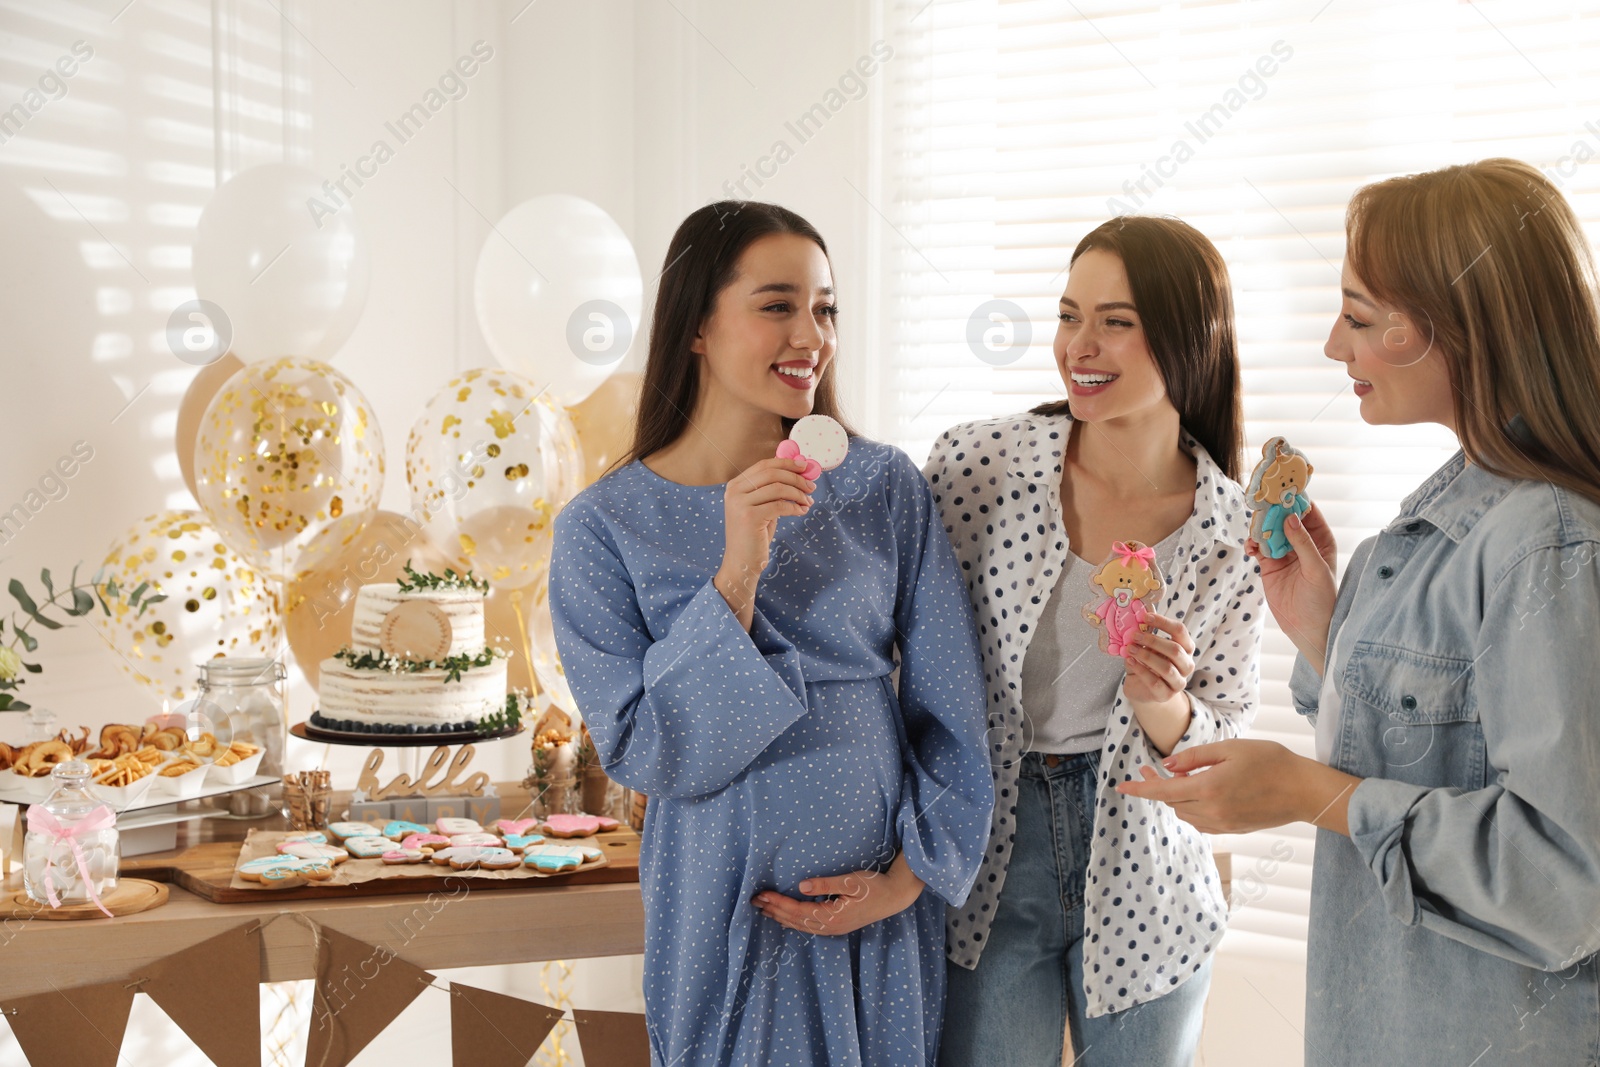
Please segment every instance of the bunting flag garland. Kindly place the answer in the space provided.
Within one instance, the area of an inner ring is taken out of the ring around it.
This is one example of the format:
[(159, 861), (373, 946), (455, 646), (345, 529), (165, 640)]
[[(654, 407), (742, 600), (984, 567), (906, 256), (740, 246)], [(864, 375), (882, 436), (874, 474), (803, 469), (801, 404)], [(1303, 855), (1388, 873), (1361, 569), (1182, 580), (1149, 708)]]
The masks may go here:
[(260, 1067), (260, 924), (254, 923), (240, 926), (167, 957), (148, 967), (140, 986), (217, 1067)]
[(132, 1003), (136, 983), (121, 981), (47, 992), (0, 1003), (19, 1046), (32, 1066), (70, 1064), (76, 1067), (116, 1067)]
[(433, 976), (382, 947), (369, 945), (324, 926), (314, 929), (318, 943), (317, 966), (310, 1033), (307, 1046), (306, 1067), (343, 1067), (397, 1017), (433, 980)]
[(650, 1067), (650, 1047), (644, 1015), (635, 1013), (583, 1010), (575, 1009), (573, 1013), (585, 1063), (613, 1067)]
[(550, 1032), (565, 1014), (562, 1010), (452, 981), (450, 986), (452, 1061), (458, 1067), (526, 1067)]

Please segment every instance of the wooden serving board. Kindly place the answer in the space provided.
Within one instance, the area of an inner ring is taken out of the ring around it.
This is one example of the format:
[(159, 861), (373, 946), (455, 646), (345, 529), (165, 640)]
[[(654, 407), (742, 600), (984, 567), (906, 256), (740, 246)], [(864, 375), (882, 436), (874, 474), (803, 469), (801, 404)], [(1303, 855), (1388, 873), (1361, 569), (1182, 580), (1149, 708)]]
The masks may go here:
[[(117, 887), (102, 896), (102, 902), (114, 916), (128, 915), (158, 907), (166, 903), (169, 893), (166, 885), (150, 880), (119, 877)], [(65, 904), (57, 908), (34, 901), (23, 892), (17, 892), (0, 903), (0, 918), (23, 917), (51, 920), (106, 919), (105, 914), (92, 902)]]
[[(175, 884), (213, 903), (265, 903), (270, 901), (308, 899), (333, 900), (441, 892), (459, 892), (463, 874), (444, 867), (439, 875), (373, 880), (351, 885), (325, 886), (309, 883), (268, 890), (234, 888), (231, 883), (242, 842), (216, 841), (194, 846), (183, 851), (124, 860), (122, 870), (127, 874)], [(626, 826), (577, 841), (604, 849), (608, 864), (566, 875), (510, 880), (470, 879), (471, 890), (534, 890), (573, 885), (638, 882), (639, 836)]]

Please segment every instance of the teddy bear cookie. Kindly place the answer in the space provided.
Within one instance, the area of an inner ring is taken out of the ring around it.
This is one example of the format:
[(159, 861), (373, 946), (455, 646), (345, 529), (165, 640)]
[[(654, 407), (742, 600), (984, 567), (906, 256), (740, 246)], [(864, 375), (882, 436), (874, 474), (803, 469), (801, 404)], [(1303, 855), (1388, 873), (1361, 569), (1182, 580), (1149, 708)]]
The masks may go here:
[(475, 820), (457, 817), (442, 817), (437, 819), (433, 828), (439, 833), (448, 836), (470, 833), (483, 833), (483, 827)]
[(385, 853), (399, 847), (399, 843), (391, 839), (380, 836), (350, 837), (342, 842), (344, 848), (354, 858), (379, 858)]
[(807, 465), (800, 473), (804, 478), (814, 481), (822, 471), (834, 469), (845, 460), (848, 449), (848, 435), (840, 423), (826, 415), (808, 415), (796, 421), (788, 437), (777, 446), (776, 457), (781, 458), (805, 460)]
[(302, 858), (288, 855), (268, 855), (245, 861), (237, 867), (236, 872), (242, 879), (277, 886), (294, 879), (325, 880), (334, 876), (333, 864), (327, 860)]
[(454, 846), (434, 852), (430, 860), (437, 865), (448, 865), (457, 871), (475, 867), (488, 870), (514, 869), (522, 863), (522, 858), (507, 848), (484, 846)]
[(1294, 551), (1283, 526), (1290, 515), (1302, 516), (1311, 506), (1306, 490), (1313, 467), (1304, 453), (1288, 444), (1285, 438), (1276, 435), (1264, 443), (1261, 460), (1254, 469), (1247, 490), (1247, 497), (1252, 508), (1250, 537), (1260, 545), (1263, 555), (1279, 560)]
[(308, 860), (322, 860), (335, 865), (346, 861), (350, 855), (344, 848), (310, 841), (285, 841), (277, 844), (277, 851), (282, 855)]
[(404, 849), (422, 849), (430, 852), (450, 846), (451, 842), (449, 837), (431, 832), (413, 833), (408, 835), (400, 841), (400, 847)]
[(1134, 633), (1148, 629), (1146, 619), (1153, 612), (1167, 584), (1156, 561), (1154, 549), (1137, 541), (1113, 541), (1111, 557), (1095, 571), (1089, 582), (1099, 595), (1099, 599), (1084, 608), (1083, 616), (1090, 625), (1101, 628), (1101, 649), (1112, 655), (1126, 658)]
[(537, 870), (546, 872), (577, 869), (582, 864), (603, 858), (601, 850), (592, 846), (543, 844), (531, 846), (523, 851), (522, 860), (524, 864)]

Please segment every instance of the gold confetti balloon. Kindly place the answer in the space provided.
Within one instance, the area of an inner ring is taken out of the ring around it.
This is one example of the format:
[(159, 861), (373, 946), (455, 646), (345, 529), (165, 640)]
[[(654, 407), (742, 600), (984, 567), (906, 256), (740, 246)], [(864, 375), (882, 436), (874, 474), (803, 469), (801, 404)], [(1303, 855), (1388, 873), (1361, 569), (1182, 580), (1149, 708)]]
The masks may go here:
[(225, 541), (251, 565), (270, 578), (287, 581), (317, 569), (332, 553), (355, 537), (378, 507), (385, 470), (383, 437), (368, 401), (346, 376), (324, 364), (297, 356), (247, 365), (221, 386), (204, 411), (195, 443), (196, 498)]
[(540, 395), (539, 386), (512, 371), (474, 369), (451, 381), (429, 403), (409, 434), (406, 451), (406, 472), (414, 513), (426, 517), (435, 540), (464, 566), (499, 588), (521, 588), (541, 577), (548, 567), (554, 516), (582, 485), (583, 457), (573, 424), (564, 411)]
[(578, 434), (585, 462), (584, 485), (592, 484), (611, 468), (630, 448), (640, 400), (642, 376), (633, 372), (614, 373), (583, 401), (566, 409)]
[[(90, 618), (126, 673), (158, 696), (178, 703), (198, 693), (197, 665), (216, 656), (276, 658), (282, 635), (279, 599), (275, 587), (223, 542), (214, 526), (198, 511), (168, 510), (140, 519), (113, 543), (104, 561), (101, 582), (114, 582), (120, 596), (104, 595), (111, 612), (109, 617), (97, 606)], [(140, 611), (129, 604), (130, 593), (148, 583), (144, 596), (163, 594), (167, 598)]]

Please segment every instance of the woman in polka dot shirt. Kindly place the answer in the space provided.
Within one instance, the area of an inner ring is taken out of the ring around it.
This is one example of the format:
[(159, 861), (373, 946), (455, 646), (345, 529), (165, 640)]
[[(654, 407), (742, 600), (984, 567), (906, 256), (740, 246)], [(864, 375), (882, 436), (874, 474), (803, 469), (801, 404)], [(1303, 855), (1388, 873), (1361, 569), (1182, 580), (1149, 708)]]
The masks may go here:
[[(1256, 710), (1263, 596), (1257, 566), (1244, 555), (1249, 511), (1238, 477), (1242, 439), (1239, 380), (1229, 281), (1220, 254), (1202, 234), (1174, 219), (1125, 217), (1106, 222), (1079, 242), (1062, 298), (1054, 352), (1068, 397), (1021, 415), (957, 426), (939, 438), (925, 468), (977, 612), (988, 694), (988, 727), (997, 801), (988, 850), (971, 898), (948, 912), (950, 999), (940, 1064), (1042, 1067), (1059, 1063), (1067, 1023), (1078, 1066), (1191, 1064), (1198, 1039), (1213, 952), (1223, 933), (1227, 907), (1206, 839), (1162, 805), (1123, 797), (1114, 788), (1175, 751), (1242, 732)], [(1136, 540), (1151, 547), (1168, 585), (1124, 656), (1107, 655), (1087, 607), (1100, 598), (1088, 580), (1117, 544)]]
[(565, 672), (609, 775), (650, 796), (640, 866), (646, 916), (645, 1001), (654, 1063), (676, 1067), (771, 1064), (885, 1067), (932, 1063), (940, 1035), (946, 978), (942, 950), (944, 908), (964, 902), (975, 878), (993, 808), (993, 784), (984, 754), (982, 678), (974, 620), (926, 481), (900, 450), (853, 436), (843, 463), (805, 479), (806, 462), (774, 456), (794, 420), (811, 413), (837, 415), (830, 373), (836, 345), (832, 274), (821, 236), (799, 216), (768, 204), (723, 202), (695, 211), (674, 236), (661, 277), (632, 456), (564, 508), (556, 524), (550, 603)]

